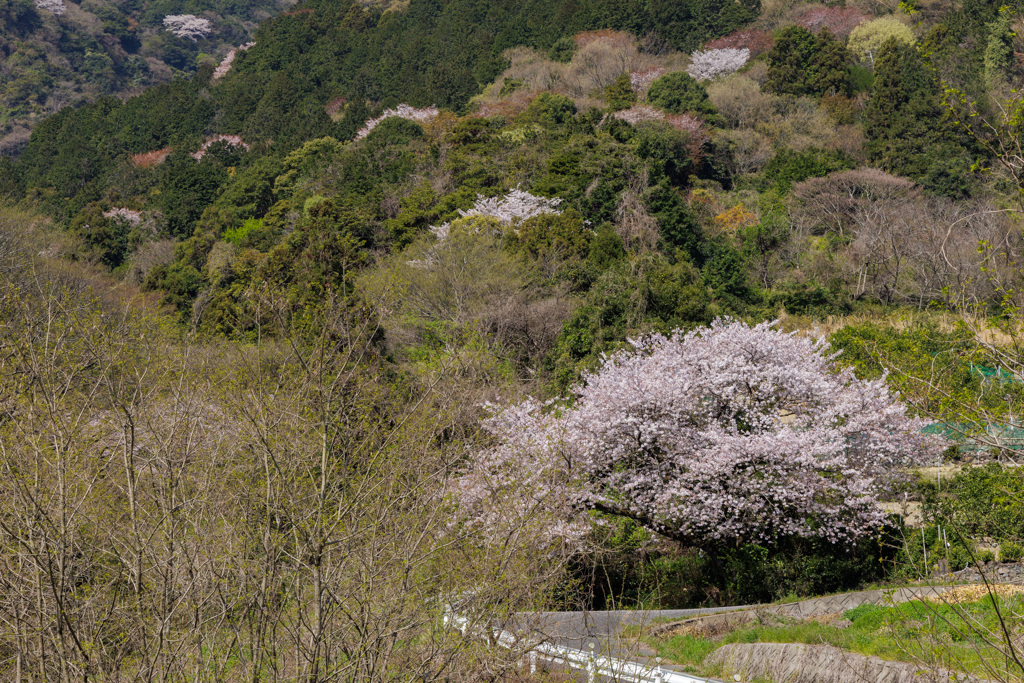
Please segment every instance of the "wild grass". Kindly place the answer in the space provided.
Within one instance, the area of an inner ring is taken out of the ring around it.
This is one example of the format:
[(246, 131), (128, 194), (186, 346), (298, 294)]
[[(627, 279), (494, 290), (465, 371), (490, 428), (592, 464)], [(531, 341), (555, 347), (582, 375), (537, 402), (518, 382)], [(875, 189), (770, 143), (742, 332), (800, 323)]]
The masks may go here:
[(986, 597), (975, 602), (960, 604), (913, 601), (893, 606), (862, 605), (831, 620), (799, 621), (776, 618), (738, 627), (722, 636), (708, 637), (695, 633), (645, 639), (664, 659), (705, 674), (715, 673), (704, 662), (708, 655), (722, 645), (733, 643), (798, 643), (812, 645), (831, 645), (847, 651), (894, 661), (904, 661), (1001, 680), (1020, 680), (1023, 673), (1006, 642), (1018, 641), (1024, 629), (1024, 598), (1018, 595), (1007, 598)]

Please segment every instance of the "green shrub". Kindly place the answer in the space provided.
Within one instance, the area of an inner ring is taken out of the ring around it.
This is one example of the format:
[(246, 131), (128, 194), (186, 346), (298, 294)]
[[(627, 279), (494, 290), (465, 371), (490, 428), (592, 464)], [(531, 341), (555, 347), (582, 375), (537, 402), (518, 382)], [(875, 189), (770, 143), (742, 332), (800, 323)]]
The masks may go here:
[(886, 613), (886, 608), (872, 604), (864, 604), (843, 613), (843, 617), (864, 630), (873, 630), (878, 628), (884, 622)]
[(710, 100), (706, 90), (701, 84), (685, 72), (680, 71), (667, 74), (655, 80), (649, 88), (647, 98), (649, 103), (672, 113), (692, 112), (703, 116), (713, 122), (717, 121), (718, 114), (716, 109)]
[(563, 36), (554, 42), (548, 52), (548, 58), (554, 61), (564, 63), (570, 62), (576, 51), (577, 47), (575, 42), (571, 36)]
[(1000, 546), (999, 550), (1000, 560), (1004, 562), (1019, 562), (1024, 555), (1024, 548), (1018, 543), (1011, 541), (1005, 541)]
[(615, 111), (626, 109), (633, 105), (637, 101), (637, 96), (631, 85), (629, 74), (625, 73), (617, 78), (615, 82), (606, 87), (604, 91), (604, 97), (608, 104), (610, 110)]
[(826, 29), (817, 34), (799, 26), (788, 26), (777, 33), (774, 46), (768, 54), (769, 65), (765, 90), (776, 94), (805, 95), (819, 96), (831, 93), (846, 95), (851, 93), (850, 79), (847, 67), (851, 60), (848, 51), (843, 43), (834, 39)]
[[(979, 467), (966, 467), (943, 485), (942, 495), (927, 496), (925, 503), (928, 513), (939, 519), (958, 520), (959, 531), (968, 537), (1024, 538), (1024, 481), (1018, 468), (1005, 468), (995, 462)], [(997, 387), (996, 391), (1012, 392), (1014, 387)], [(975, 380), (975, 385), (983, 383)]]
[(764, 169), (764, 177), (767, 184), (774, 185), (782, 195), (788, 193), (792, 185), (812, 177), (822, 177), (834, 172), (853, 169), (856, 165), (855, 161), (848, 155), (843, 152), (813, 148), (800, 152), (785, 148), (780, 150)]
[(422, 126), (417, 122), (401, 117), (394, 116), (385, 119), (375, 126), (367, 136), (367, 143), (375, 147), (381, 147), (391, 145), (399, 146), (408, 144), (412, 140), (421, 138), (424, 133)]
[(975, 555), (978, 562), (985, 563), (994, 561), (995, 557), (995, 553), (989, 549), (985, 549), (983, 550), (976, 550)]
[(535, 123), (548, 128), (563, 125), (573, 119), (577, 111), (575, 104), (570, 98), (561, 95), (544, 92), (534, 99), (523, 114), (517, 119), (517, 123), (525, 124), (530, 123)]
[(950, 571), (958, 571), (968, 566), (971, 562), (971, 555), (965, 548), (959, 545), (953, 545), (948, 549), (947, 556), (947, 560)]
[(525, 80), (517, 79), (508, 79), (504, 81), (499, 92), (499, 97), (505, 97), (526, 86)]

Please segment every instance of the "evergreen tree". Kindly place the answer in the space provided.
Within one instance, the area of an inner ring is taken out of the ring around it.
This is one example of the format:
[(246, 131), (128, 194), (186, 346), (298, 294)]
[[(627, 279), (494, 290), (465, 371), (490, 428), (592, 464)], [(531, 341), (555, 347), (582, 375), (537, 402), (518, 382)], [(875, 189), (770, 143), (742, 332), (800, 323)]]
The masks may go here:
[[(967, 162), (964, 148), (957, 141), (940, 99), (939, 85), (933, 72), (928, 68), (915, 48), (892, 38), (884, 44), (876, 61), (874, 94), (866, 110), (867, 149), (871, 160), (888, 172), (913, 178), (935, 193), (949, 195), (963, 195)], [(960, 182), (955, 182), (957, 173), (949, 173), (958, 166), (962, 167)], [(929, 183), (929, 175), (934, 182)]]
[(1006, 82), (1013, 62), (1013, 40), (1015, 33), (1011, 28), (1011, 13), (1008, 7), (1002, 7), (997, 19), (988, 25), (989, 35), (984, 57), (984, 63), (985, 81), (989, 88), (994, 88)]
[(649, 103), (672, 113), (690, 112), (702, 115), (712, 121), (717, 118), (717, 111), (708, 96), (706, 88), (686, 72), (680, 71), (667, 74), (659, 78), (650, 86), (647, 97)]
[(632, 88), (628, 74), (624, 73), (617, 78), (614, 82), (605, 88), (604, 95), (610, 110), (615, 111), (626, 109), (633, 105), (637, 101), (637, 96)]
[(842, 43), (834, 39), (826, 29), (816, 35), (801, 26), (789, 26), (781, 31), (769, 55), (769, 65), (766, 89), (777, 94), (805, 95), (850, 94), (851, 88), (847, 67), (850, 61), (849, 53)]

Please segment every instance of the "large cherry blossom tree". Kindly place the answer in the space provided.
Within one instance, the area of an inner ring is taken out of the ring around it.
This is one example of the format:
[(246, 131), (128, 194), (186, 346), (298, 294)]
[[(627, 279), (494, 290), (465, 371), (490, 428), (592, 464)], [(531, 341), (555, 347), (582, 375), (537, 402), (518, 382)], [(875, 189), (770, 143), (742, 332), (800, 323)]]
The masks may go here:
[(598, 371), (585, 375), (572, 404), (528, 401), (505, 407), (494, 406), (485, 426), (493, 437), (493, 445), (475, 454), (457, 488), (462, 503), (475, 511), (480, 525), (500, 535), (516, 518), (539, 507), (549, 508), (553, 535), (577, 541), (587, 534), (594, 510), (631, 518), (651, 531), (696, 547), (713, 548), (724, 543), (767, 542), (786, 536), (821, 537), (833, 542), (852, 542), (879, 529), (886, 516), (877, 504), (879, 496), (907, 466), (929, 456), (940, 444), (919, 433), (924, 422), (911, 417), (883, 380), (865, 381), (837, 365), (824, 340), (783, 333), (772, 322), (754, 326), (721, 319), (705, 329), (631, 341), (633, 348), (605, 358)]

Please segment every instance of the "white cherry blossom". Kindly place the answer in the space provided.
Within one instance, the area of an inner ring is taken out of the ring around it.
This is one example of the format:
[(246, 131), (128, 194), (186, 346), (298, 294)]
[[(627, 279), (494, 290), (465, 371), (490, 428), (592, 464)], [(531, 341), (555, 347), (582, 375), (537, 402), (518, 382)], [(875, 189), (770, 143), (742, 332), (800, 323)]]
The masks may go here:
[(509, 406), (490, 406), (493, 414), (484, 424), (494, 444), (474, 454), (456, 490), (463, 504), (476, 515), (481, 527), (499, 534), (513, 521), (507, 518), (516, 505), (547, 507), (563, 533), (580, 540), (589, 528), (587, 511), (594, 510), (625, 516), (662, 535), (698, 547), (747, 541), (767, 543), (784, 536), (821, 537), (831, 542), (853, 542), (879, 529), (886, 517), (877, 504), (879, 495), (908, 467), (930, 456), (941, 444), (919, 432), (925, 421), (913, 418), (882, 380), (863, 381), (838, 366), (825, 341), (780, 332), (772, 322), (753, 325), (720, 319), (706, 329), (630, 341), (634, 348), (603, 359), (600, 369), (585, 376), (571, 405), (542, 404), (533, 400)]
[(729, 48), (695, 51), (691, 56), (691, 64), (687, 71), (691, 77), (699, 81), (712, 80), (719, 76), (733, 73), (743, 67), (750, 58), (750, 50), (746, 48), (739, 49)]

